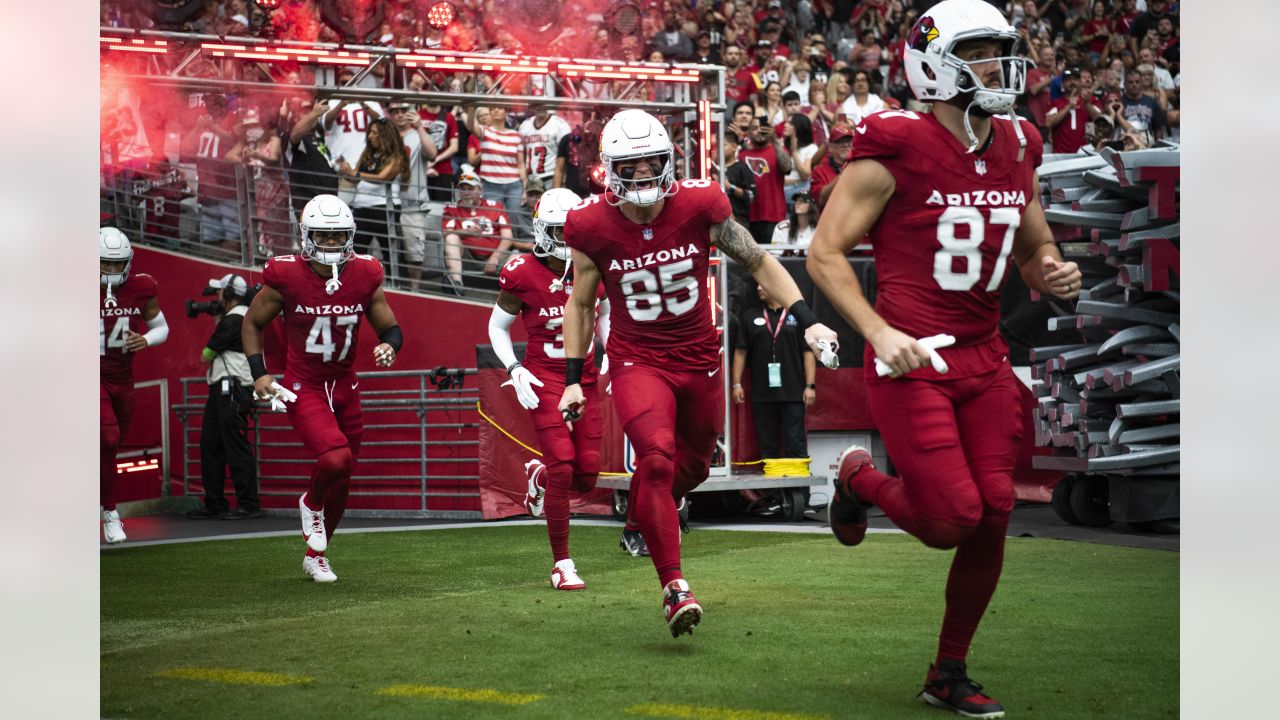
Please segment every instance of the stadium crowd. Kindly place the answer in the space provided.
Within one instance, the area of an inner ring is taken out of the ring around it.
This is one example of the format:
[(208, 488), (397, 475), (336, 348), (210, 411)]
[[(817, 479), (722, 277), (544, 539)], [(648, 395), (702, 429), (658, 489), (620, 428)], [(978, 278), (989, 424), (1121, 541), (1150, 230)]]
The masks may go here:
[[(297, 248), (293, 217), (316, 192), (336, 192), (353, 206), (363, 230), (359, 246), (383, 258), (399, 253), (393, 281), (418, 290), (422, 277), (439, 278), (442, 291), (461, 293), (472, 277), (495, 276), (505, 251), (531, 248), (530, 211), (543, 191), (564, 186), (583, 196), (601, 190), (595, 146), (604, 116), (534, 107), (516, 109), (342, 102), (315, 90), (314, 66), (247, 64), (225, 69), (203, 58), (185, 66), (181, 73), (199, 78), (274, 83), (270, 89), (197, 93), (169, 102), (151, 102), (144, 92), (104, 84), (102, 131), (104, 185), (145, 205), (144, 239), (183, 242), (211, 254), (243, 258), (239, 228), (250, 227), (252, 252), (258, 259)], [(725, 185), (736, 213), (758, 242), (804, 247), (854, 141), (852, 130), (867, 114), (889, 110), (929, 111), (910, 95), (903, 62), (911, 27), (933, 0), (750, 0), (740, 2), (650, 1), (627, 5), (640, 11), (634, 32), (620, 35), (611, 19), (619, 4), (573, 0), (560, 7), (562, 17), (587, 18), (545, 42), (502, 23), (501, 0), (461, 0), (455, 21), (443, 32), (426, 23), (428, 0), (289, 2), (266, 8), (248, 0), (208, 0), (182, 24), (164, 26), (133, 2), (102, 2), (102, 26), (177, 30), (185, 32), (554, 56), (608, 56), (619, 60), (719, 64), (726, 68)], [(1032, 68), (1016, 112), (1039, 126), (1049, 152), (1072, 153), (1084, 146), (1140, 149), (1162, 139), (1180, 141), (1179, 3), (1166, 0), (991, 0), (1020, 32)], [(412, 90), (482, 92), (492, 77), (416, 73), (406, 79)], [(583, 83), (584, 97), (664, 100), (662, 87), (621, 81), (596, 87)], [(181, 227), (174, 209), (194, 186), (200, 228)], [(395, 89), (405, 78), (378, 65), (359, 84)], [(104, 72), (123, 72), (153, 57), (104, 56)], [(555, 90), (532, 79), (527, 87), (507, 90), (535, 96)], [(324, 22), (325, 7), (339, 8), (347, 26)], [(454, 192), (462, 178), (481, 189), (481, 197)], [(449, 204), (447, 226), (431, 205)], [(684, 127), (671, 128), (679, 147)]]

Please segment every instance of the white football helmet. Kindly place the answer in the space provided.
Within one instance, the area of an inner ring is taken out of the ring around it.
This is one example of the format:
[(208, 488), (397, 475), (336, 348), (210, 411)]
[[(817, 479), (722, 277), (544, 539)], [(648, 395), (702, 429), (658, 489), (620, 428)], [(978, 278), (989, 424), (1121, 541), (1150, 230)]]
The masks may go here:
[(109, 274), (100, 272), (100, 285), (118, 286), (124, 283), (128, 276), (134, 254), (127, 236), (115, 227), (100, 227), (99, 231), (100, 249), (100, 261), (125, 262), (122, 272)]
[(538, 257), (552, 256), (567, 262), (570, 257), (570, 251), (564, 243), (562, 234), (557, 238), (553, 232), (548, 232), (549, 228), (562, 228), (566, 221), (568, 212), (581, 202), (581, 198), (574, 192), (566, 188), (553, 188), (542, 195), (533, 213), (532, 223), (535, 246), (533, 252)]
[[(600, 137), (600, 158), (605, 168), (607, 188), (622, 201), (642, 206), (651, 205), (666, 197), (675, 193), (677, 185), (675, 181), (674, 148), (667, 132), (661, 122), (650, 114), (638, 109), (627, 109), (617, 113), (605, 124)], [(661, 163), (661, 169), (652, 180), (655, 184), (653, 188), (636, 189), (637, 181), (619, 176), (615, 170), (614, 164), (621, 161), (637, 160), (642, 158), (657, 158)]]
[[(1013, 107), (1017, 96), (1025, 91), (1029, 60), (1019, 56), (1020, 36), (1002, 13), (983, 0), (945, 0), (928, 9), (916, 22), (907, 39), (905, 65), (908, 81), (916, 97), (922, 101), (946, 101), (961, 95), (972, 94), (972, 102), (991, 115), (1009, 112)], [(999, 42), (1001, 49), (998, 57), (979, 61), (999, 63), (1001, 74), (999, 87), (986, 88), (968, 64), (953, 53), (959, 43), (979, 38), (990, 39)]]
[[(352, 212), (346, 203), (335, 195), (323, 194), (314, 197), (305, 205), (300, 221), (302, 257), (328, 265), (338, 265), (343, 263), (354, 254), (354, 239), (356, 230)], [(310, 235), (315, 231), (343, 231), (347, 233), (347, 240), (340, 251), (321, 251)]]

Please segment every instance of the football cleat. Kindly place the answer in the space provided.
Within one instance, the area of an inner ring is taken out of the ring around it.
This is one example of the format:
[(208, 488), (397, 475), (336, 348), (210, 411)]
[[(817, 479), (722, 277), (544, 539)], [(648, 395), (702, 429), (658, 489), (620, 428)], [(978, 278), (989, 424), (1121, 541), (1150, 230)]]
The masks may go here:
[(693, 634), (693, 628), (700, 622), (702, 614), (702, 607), (690, 590), (687, 581), (680, 579), (676, 579), (667, 584), (663, 591), (663, 609), (665, 618), (673, 638), (677, 637), (683, 633)]
[(619, 541), (619, 546), (630, 555), (634, 557), (646, 557), (651, 555), (642, 534), (637, 530), (626, 530), (625, 527)]
[(586, 584), (578, 575), (573, 561), (569, 558), (555, 563), (550, 578), (552, 587), (558, 590), (573, 591), (586, 589)]
[(944, 661), (939, 667), (930, 666), (921, 696), (928, 705), (951, 710), (964, 717), (977, 718), (1003, 718), (1005, 714), (1003, 706), (997, 701), (981, 692), (982, 686), (972, 681), (967, 675), (966, 667), (963, 662), (950, 663)]
[(539, 460), (535, 458), (524, 465), (528, 479), (528, 488), (523, 504), (529, 514), (533, 517), (542, 517), (546, 488), (546, 480), (545, 476), (546, 466)]
[(324, 552), (327, 548), (327, 535), (324, 523), (324, 510), (312, 511), (305, 503), (306, 492), (300, 497), (299, 504), (303, 536), (310, 550), (319, 553)]
[(834, 496), (828, 508), (828, 519), (832, 532), (840, 543), (847, 546), (856, 546), (863, 541), (867, 527), (867, 506), (850, 490), (850, 480), (864, 468), (873, 467), (871, 456), (867, 450), (857, 445), (851, 445), (841, 454)]
[(304, 556), (303, 569), (315, 582), (322, 583), (334, 582), (338, 579), (336, 575), (332, 570), (325, 556), (321, 555), (317, 556)]
[(102, 510), (103, 532), (106, 543), (111, 544), (116, 544), (124, 542), (127, 538), (123, 528), (123, 525), (117, 510)]

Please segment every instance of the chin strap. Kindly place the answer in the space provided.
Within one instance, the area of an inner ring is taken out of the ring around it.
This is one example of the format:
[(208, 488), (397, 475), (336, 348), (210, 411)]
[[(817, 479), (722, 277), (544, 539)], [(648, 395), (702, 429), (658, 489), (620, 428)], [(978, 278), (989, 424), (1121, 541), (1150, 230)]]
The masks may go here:
[(963, 126), (970, 141), (970, 145), (965, 153), (971, 154), (975, 152), (979, 144), (979, 141), (972, 127), (970, 119), (970, 112), (972, 108), (977, 102), (976, 98), (967, 105), (962, 117)]
[(571, 269), (571, 260), (564, 260), (565, 268), (560, 278), (552, 281), (549, 287), (549, 292), (559, 292), (564, 288), (566, 279)]
[(327, 294), (332, 295), (336, 293), (341, 286), (341, 283), (338, 276), (339, 274), (339, 263), (331, 263), (330, 266), (332, 270), (332, 277), (326, 281), (325, 288)]
[(1024, 133), (1021, 127), (1021, 119), (1011, 110), (1009, 116), (1012, 123), (1019, 143), (1019, 147), (1017, 157), (1017, 163), (1023, 162), (1027, 143)]
[(106, 284), (106, 298), (104, 302), (104, 307), (117, 307), (117, 301), (113, 294), (112, 288), (112, 284), (109, 280)]

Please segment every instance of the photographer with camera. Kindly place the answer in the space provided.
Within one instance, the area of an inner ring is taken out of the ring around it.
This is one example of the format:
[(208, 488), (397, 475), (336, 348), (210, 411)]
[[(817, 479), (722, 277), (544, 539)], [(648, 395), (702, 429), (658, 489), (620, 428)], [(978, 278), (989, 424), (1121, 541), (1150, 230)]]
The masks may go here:
[[(241, 340), (241, 329), (252, 293), (244, 278), (235, 274), (227, 274), (221, 278), (210, 280), (204, 295), (218, 295), (217, 300), (205, 302), (186, 301), (187, 315), (192, 319), (203, 313), (219, 317), (213, 334), (202, 351), (202, 360), (210, 365), (207, 374), (209, 390), (204, 413), (201, 436), (201, 472), (205, 495), (203, 507), (186, 513), (192, 519), (220, 518), (234, 520), (260, 517), (257, 468), (247, 436), (248, 415), (253, 403), (253, 380)], [(224, 494), (225, 476), (229, 466), (238, 504), (234, 510), (230, 509)]]

